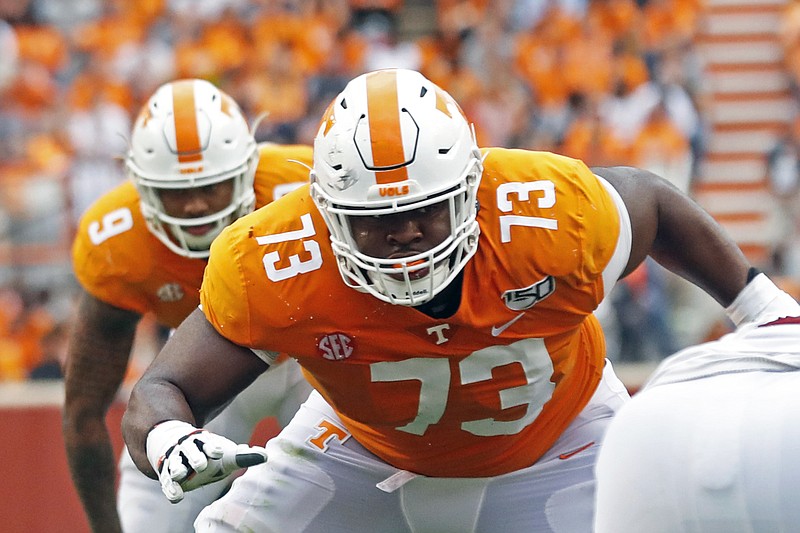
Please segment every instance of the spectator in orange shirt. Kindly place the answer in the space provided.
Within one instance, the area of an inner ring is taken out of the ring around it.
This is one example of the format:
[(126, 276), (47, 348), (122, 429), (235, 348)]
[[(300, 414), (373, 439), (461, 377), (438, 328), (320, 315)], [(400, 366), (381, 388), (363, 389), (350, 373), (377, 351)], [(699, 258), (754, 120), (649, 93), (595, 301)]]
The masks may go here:
[(575, 93), (571, 99), (571, 105), (574, 117), (561, 143), (559, 151), (565, 155), (586, 161), (589, 165), (598, 166), (607, 166), (623, 164), (629, 162), (629, 153), (625, 145), (604, 122), (598, 111), (597, 102), (580, 93)]
[(780, 40), (783, 51), (786, 68), (791, 78), (792, 85), (796, 95), (800, 89), (800, 0), (790, 0), (786, 5), (782, 13), (779, 32)]
[(241, 78), (236, 80), (237, 98), (249, 112), (256, 116), (264, 114), (267, 118), (258, 125), (256, 132), (257, 139), (268, 139), (274, 142), (290, 144), (296, 142), (298, 125), (307, 113), (308, 97), (305, 73), (301, 69), (295, 60), (297, 56), (291, 42), (280, 42), (273, 48), (264, 65), (253, 60), (247, 62)]
[(670, 117), (663, 99), (651, 111), (646, 122), (636, 137), (631, 148), (631, 160), (633, 165), (646, 169), (665, 177), (685, 193), (689, 191), (692, 177), (691, 170), (693, 166), (691, 149), (689, 141), (675, 124)]
[(66, 359), (67, 343), (67, 325), (63, 323), (56, 323), (50, 330), (43, 334), (39, 341), (41, 352), (41, 357), (39, 362), (29, 370), (28, 378), (34, 380), (42, 380), (63, 379), (64, 375), (63, 370), (63, 366)]

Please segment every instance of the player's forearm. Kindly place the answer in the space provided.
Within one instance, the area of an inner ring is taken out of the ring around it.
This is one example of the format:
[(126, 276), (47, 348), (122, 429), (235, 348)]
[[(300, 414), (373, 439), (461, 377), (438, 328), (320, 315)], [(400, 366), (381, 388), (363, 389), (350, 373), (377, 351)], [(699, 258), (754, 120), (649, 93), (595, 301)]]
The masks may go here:
[(747, 275), (750, 264), (740, 249), (711, 216), (688, 198), (673, 193), (659, 200), (659, 223), (651, 254), (658, 262), (702, 288), (724, 306), (730, 305), (747, 283)]
[(75, 380), (75, 372), (67, 379), (65, 405), (63, 413), (62, 427), (67, 457), (73, 483), (83, 505), (93, 532), (120, 531), (119, 519), (117, 514), (115, 497), (116, 475), (116, 462), (105, 418), (113, 396), (110, 390), (106, 393), (98, 392), (99, 386), (95, 388), (96, 394), (84, 394), (81, 390), (92, 391), (93, 380)]
[(73, 481), (89, 521), (92, 531), (99, 533), (111, 532), (112, 533), (121, 532), (121, 527), (116, 508), (115, 488), (116, 476), (116, 462), (109, 436), (107, 432), (100, 438), (96, 439), (92, 442), (67, 442), (67, 457)]
[(70, 339), (65, 378), (65, 398), (62, 427), (67, 456), (73, 482), (94, 532), (117, 532), (122, 531), (116, 509), (115, 489), (116, 485), (116, 462), (106, 422), (106, 416), (126, 371), (133, 333), (108, 339), (101, 332), (102, 328), (94, 326), (100, 321), (80, 318)]
[[(85, 351), (72, 352), (68, 359), (62, 427), (67, 457), (73, 482), (94, 532), (120, 531), (115, 498), (116, 462), (105, 418), (125, 369), (124, 359), (116, 365), (110, 364), (101, 369), (102, 357), (84, 357)], [(110, 362), (119, 358), (108, 358)]]
[(148, 460), (146, 447), (147, 435), (156, 424), (168, 420), (179, 420), (195, 425), (196, 421), (181, 391), (168, 382), (151, 378), (146, 373), (133, 389), (122, 422), (122, 433), (129, 452), (137, 468), (146, 475), (154, 479), (157, 477)]

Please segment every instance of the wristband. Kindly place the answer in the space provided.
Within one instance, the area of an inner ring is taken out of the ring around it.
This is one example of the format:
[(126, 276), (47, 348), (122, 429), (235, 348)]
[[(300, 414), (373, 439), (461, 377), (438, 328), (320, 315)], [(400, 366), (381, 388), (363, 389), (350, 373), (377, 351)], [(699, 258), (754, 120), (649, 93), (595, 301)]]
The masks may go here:
[(177, 420), (167, 420), (154, 426), (152, 430), (148, 433), (146, 441), (146, 451), (148, 460), (156, 473), (160, 474), (163, 459), (170, 449), (179, 443), (184, 437), (200, 430), (189, 423)]
[(730, 306), (726, 307), (726, 313), (737, 327), (746, 322), (754, 322), (761, 323), (783, 317), (800, 313), (800, 306), (790, 295), (779, 288), (763, 273), (757, 272), (755, 276), (742, 290)]
[(759, 269), (755, 267), (750, 267), (747, 274), (746, 284), (748, 284), (756, 277), (763, 272)]

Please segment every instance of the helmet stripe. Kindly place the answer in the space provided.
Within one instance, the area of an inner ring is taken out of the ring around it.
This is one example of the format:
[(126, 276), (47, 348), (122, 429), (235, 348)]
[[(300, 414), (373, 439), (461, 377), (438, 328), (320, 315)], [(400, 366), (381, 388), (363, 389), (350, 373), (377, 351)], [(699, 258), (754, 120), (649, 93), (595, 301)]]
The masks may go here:
[[(406, 163), (399, 112), (397, 82), (397, 73), (393, 69), (371, 73), (366, 76), (367, 105), (373, 162), (374, 168), (392, 167)], [(393, 183), (408, 180), (408, 172), (406, 166), (384, 171), (376, 171), (376, 183), (381, 184)]]
[[(188, 163), (202, 161), (202, 153), (199, 136), (195, 103), (194, 82), (190, 80), (181, 80), (173, 84), (173, 108), (178, 156), (179, 163)], [(194, 168), (181, 169), (181, 173), (190, 173), (198, 170)]]

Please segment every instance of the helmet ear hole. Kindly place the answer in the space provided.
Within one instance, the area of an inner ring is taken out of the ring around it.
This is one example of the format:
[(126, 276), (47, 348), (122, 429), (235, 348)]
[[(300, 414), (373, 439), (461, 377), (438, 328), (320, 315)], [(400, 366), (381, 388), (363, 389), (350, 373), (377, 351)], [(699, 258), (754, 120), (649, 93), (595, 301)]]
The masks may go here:
[[(417, 72), (403, 69), (388, 69), (365, 74), (352, 80), (326, 110), (314, 142), (314, 167), (311, 184), (312, 197), (326, 222), (331, 235), (332, 247), (345, 283), (358, 290), (395, 304), (418, 305), (433, 298), (452, 281), (476, 250), (478, 233), (476, 196), (482, 170), (482, 161), (472, 128), (451, 96)], [(356, 249), (346, 217), (381, 215), (416, 209), (444, 201), (448, 202), (451, 220), (451, 235), (432, 250), (400, 260), (368, 256)], [(429, 275), (411, 275), (424, 270)]]
[[(198, 79), (187, 79), (168, 83), (158, 88), (140, 112), (132, 132), (129, 150), (125, 159), (126, 172), (139, 191), (141, 209), (150, 231), (172, 251), (183, 256), (201, 258), (208, 257), (211, 242), (228, 223), (253, 209), (255, 204), (254, 179), (258, 158), (256, 142), (242, 113), (232, 98), (207, 81)], [(168, 215), (159, 199), (159, 191), (167, 189), (185, 189), (213, 185), (228, 180), (234, 180), (234, 192), (230, 201), (222, 210), (195, 218), (180, 218)], [(209, 230), (201, 235), (191, 227), (208, 226)]]

